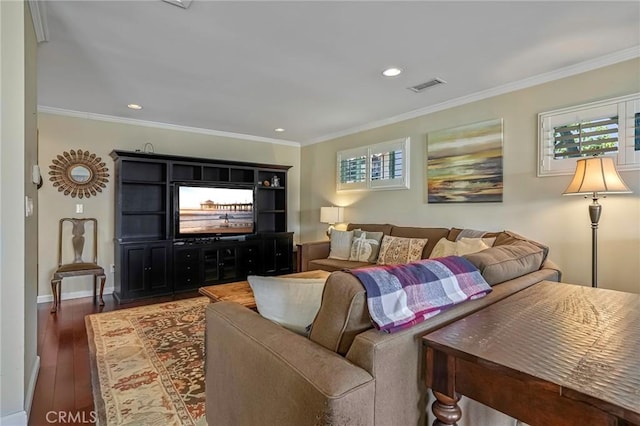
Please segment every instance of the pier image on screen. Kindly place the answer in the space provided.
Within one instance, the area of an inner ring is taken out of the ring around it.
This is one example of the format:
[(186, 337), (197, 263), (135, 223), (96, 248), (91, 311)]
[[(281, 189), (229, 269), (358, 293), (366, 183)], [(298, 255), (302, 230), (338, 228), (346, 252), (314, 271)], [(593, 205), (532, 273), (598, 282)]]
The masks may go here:
[(179, 190), (179, 234), (239, 234), (252, 233), (254, 228), (253, 203), (253, 190), (244, 188), (225, 188), (181, 186)]

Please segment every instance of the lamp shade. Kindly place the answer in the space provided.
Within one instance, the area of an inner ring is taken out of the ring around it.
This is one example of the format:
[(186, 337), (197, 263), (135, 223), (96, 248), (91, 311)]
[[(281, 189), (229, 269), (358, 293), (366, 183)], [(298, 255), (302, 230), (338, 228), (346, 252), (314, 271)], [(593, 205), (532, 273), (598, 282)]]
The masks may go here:
[(334, 207), (321, 207), (320, 218), (320, 222), (323, 223), (329, 224), (342, 223), (343, 219), (344, 209), (343, 207), (338, 207), (332, 206)]
[(571, 182), (564, 192), (564, 195), (601, 193), (629, 193), (631, 192), (621, 178), (616, 169), (613, 158), (609, 157), (592, 157), (577, 160), (575, 173)]

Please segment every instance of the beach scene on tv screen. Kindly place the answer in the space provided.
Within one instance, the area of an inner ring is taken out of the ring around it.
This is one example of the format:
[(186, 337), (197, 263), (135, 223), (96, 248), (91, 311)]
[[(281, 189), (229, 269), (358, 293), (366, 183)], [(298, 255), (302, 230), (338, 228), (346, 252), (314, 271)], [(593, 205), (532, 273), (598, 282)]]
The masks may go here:
[(253, 232), (253, 191), (249, 189), (223, 188), (189, 187), (179, 187), (179, 234), (237, 234)]

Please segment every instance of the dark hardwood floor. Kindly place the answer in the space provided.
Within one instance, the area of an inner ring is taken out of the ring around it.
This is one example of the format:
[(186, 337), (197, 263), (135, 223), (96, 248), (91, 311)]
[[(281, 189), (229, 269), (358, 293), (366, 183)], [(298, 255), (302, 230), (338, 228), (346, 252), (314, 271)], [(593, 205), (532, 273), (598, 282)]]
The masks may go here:
[(38, 304), (38, 353), (40, 357), (40, 368), (36, 385), (28, 425), (35, 426), (56, 424), (71, 425), (82, 425), (93, 424), (93, 399), (89, 358), (89, 350), (84, 318), (88, 314), (104, 312), (198, 296), (197, 290), (172, 296), (160, 297), (117, 306), (111, 295), (105, 296), (105, 307), (94, 306), (93, 297), (63, 301), (56, 314), (50, 314), (51, 303)]

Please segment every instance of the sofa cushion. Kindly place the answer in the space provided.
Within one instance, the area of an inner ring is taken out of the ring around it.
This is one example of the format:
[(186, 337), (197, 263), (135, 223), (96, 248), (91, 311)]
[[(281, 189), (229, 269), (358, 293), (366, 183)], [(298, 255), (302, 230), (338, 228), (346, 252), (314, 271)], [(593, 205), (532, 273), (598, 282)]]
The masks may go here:
[(364, 262), (351, 261), (347, 260), (330, 259), (318, 259), (312, 260), (308, 262), (308, 270), (323, 270), (332, 272), (335, 271), (339, 271), (345, 269), (352, 269), (370, 266), (374, 266), (375, 264)]
[(306, 335), (306, 329), (312, 322), (320, 306), (325, 280), (324, 278), (296, 278), (276, 277), (248, 276), (247, 280), (253, 292), (259, 314), (299, 334)]
[(482, 238), (463, 238), (457, 241), (450, 241), (446, 238), (441, 238), (432, 251), (430, 255), (430, 259), (449, 256), (460, 256), (478, 252), (490, 248), (490, 245)]
[(344, 356), (348, 351), (353, 341), (358, 334), (373, 327), (370, 318), (364, 288), (358, 279), (346, 272), (334, 272), (328, 278), (323, 291), (321, 306), (313, 322), (309, 339), (328, 349)]
[(349, 260), (354, 261), (375, 263), (377, 260), (380, 248), (381, 241), (384, 234), (381, 232), (375, 232), (358, 230), (354, 230), (354, 236), (351, 248), (351, 252)]
[(333, 229), (330, 235), (330, 249), (329, 258), (331, 259), (348, 260), (350, 256), (351, 248), (354, 232), (355, 231), (344, 231)]
[(528, 242), (542, 249), (544, 254), (543, 262), (548, 257), (549, 247), (541, 243), (529, 239), (511, 231), (506, 231), (506, 230), (499, 233), (493, 246), (516, 244), (520, 242)]
[(347, 225), (347, 230), (354, 230), (359, 229), (364, 231), (373, 232), (381, 232), (385, 235), (389, 235), (391, 233), (392, 225), (388, 224), (353, 224), (351, 223)]
[(412, 238), (405, 238), (385, 235), (383, 238), (377, 262), (380, 265), (387, 265), (407, 263), (421, 259), (422, 253), (427, 241), (426, 239)]
[(413, 227), (393, 226), (390, 235), (395, 236), (409, 238), (416, 238), (427, 239), (428, 241), (423, 250), (421, 258), (427, 259), (435, 246), (440, 239), (447, 236), (449, 232), (448, 228)]
[(479, 269), (484, 278), (491, 286), (539, 270), (546, 257), (546, 253), (543, 248), (528, 241), (520, 240), (516, 240), (511, 244), (497, 245), (483, 251), (463, 256), (466, 258)]
[(480, 231), (469, 229), (453, 228), (450, 229), (448, 234), (447, 239), (451, 241), (456, 241), (464, 237), (475, 236), (479, 236), (483, 238), (495, 238), (504, 232), (488, 232)]

